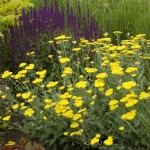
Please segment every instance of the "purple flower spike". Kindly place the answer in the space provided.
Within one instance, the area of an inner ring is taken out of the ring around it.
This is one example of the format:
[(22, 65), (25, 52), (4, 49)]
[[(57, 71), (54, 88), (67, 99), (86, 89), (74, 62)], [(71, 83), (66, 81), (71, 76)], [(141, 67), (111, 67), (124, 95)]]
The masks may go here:
[[(66, 9), (61, 8), (59, 7), (59, 3), (57, 0), (53, 0), (49, 6), (48, 5), (48, 1), (44, 0), (45, 3), (44, 6), (37, 10), (34, 8), (30, 8), (30, 10), (27, 14), (24, 9), (22, 12), (22, 16), (19, 18), (19, 22), (20, 26), (15, 26), (14, 28), (10, 27), (11, 41), (12, 55), (14, 60), (18, 59), (17, 58), (18, 53), (20, 53), (22, 57), (25, 57), (25, 53), (29, 50), (30, 52), (33, 47), (31, 47), (31, 43), (34, 43), (34, 47), (37, 55), (39, 52), (38, 42), (40, 35), (45, 34), (50, 34), (52, 38), (57, 32), (62, 33), (69, 30), (74, 36), (75, 40), (77, 40), (81, 37), (83, 37), (88, 40), (97, 39), (98, 37), (102, 37), (102, 25), (100, 28), (94, 18), (91, 17), (90, 14), (89, 8), (87, 7), (88, 8), (86, 13), (82, 15), (81, 4), (80, 6), (80, 1), (78, 0), (78, 4), (77, 8), (79, 15), (76, 16), (76, 15), (68, 0), (66, 0)], [(106, 30), (108, 33), (108, 24), (107, 22)]]

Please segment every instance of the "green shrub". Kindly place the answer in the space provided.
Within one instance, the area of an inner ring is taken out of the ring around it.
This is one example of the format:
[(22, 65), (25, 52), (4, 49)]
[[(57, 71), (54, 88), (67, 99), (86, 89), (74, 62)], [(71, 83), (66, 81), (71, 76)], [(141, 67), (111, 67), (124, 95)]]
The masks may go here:
[[(32, 2), (31, 4), (29, 0), (23, 0), (25, 1), (19, 0), (1, 0), (0, 5), (0, 32), (1, 32), (7, 29), (9, 26), (14, 25), (15, 21), (16, 20), (21, 16), (23, 8), (25, 11), (29, 9), (29, 7), (33, 7), (33, 6)], [(2, 32), (1, 35), (2, 37)]]

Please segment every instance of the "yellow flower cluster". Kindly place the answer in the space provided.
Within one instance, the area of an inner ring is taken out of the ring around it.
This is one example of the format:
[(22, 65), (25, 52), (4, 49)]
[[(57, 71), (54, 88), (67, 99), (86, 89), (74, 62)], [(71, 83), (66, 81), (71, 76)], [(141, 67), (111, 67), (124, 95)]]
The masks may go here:
[(101, 79), (100, 80), (99, 78), (95, 80), (94, 83), (94, 87), (99, 88), (103, 88), (105, 84), (105, 81)]
[(124, 75), (123, 69), (124, 68), (120, 67), (120, 62), (111, 62), (110, 64), (111, 72), (112, 74), (117, 75)]
[(113, 89), (112, 88), (108, 89), (105, 93), (105, 96), (111, 96), (113, 93)]
[(84, 101), (83, 102), (82, 97), (78, 96), (72, 96), (73, 101), (74, 99), (74, 105), (77, 107), (83, 106), (82, 105)]
[(57, 81), (52, 81), (48, 83), (47, 86), (49, 88), (55, 87), (59, 82)]
[(109, 136), (108, 139), (107, 138), (104, 142), (105, 145), (110, 146), (113, 144), (113, 140), (112, 136)]
[(23, 99), (26, 99), (30, 97), (31, 96), (31, 92), (24, 92), (26, 93), (22, 93), (22, 95), (21, 95)]
[(60, 58), (59, 60), (61, 64), (62, 62), (62, 64), (70, 61), (70, 59), (68, 58)]
[(137, 68), (135, 67), (129, 67), (124, 71), (127, 73), (131, 73), (137, 71)]
[(141, 92), (139, 96), (139, 99), (142, 100), (142, 99), (146, 99), (150, 98), (150, 93), (146, 92)]
[(122, 83), (122, 87), (127, 90), (129, 90), (136, 86), (136, 82), (134, 81), (127, 81)]
[(24, 68), (26, 69), (24, 70), (30, 70), (34, 69), (35, 65), (34, 64), (30, 64)]
[(86, 88), (88, 84), (88, 82), (86, 81), (80, 81), (76, 83), (75, 86), (77, 88)]
[(56, 41), (69, 39), (73, 37), (62, 35), (59, 36), (54, 38)]
[(135, 118), (137, 110), (136, 112), (136, 110), (132, 110), (126, 113), (121, 116), (121, 119), (126, 120), (133, 120)]
[(94, 73), (98, 71), (96, 68), (90, 68), (87, 67), (83, 69), (88, 73)]
[(98, 78), (103, 79), (108, 77), (108, 74), (106, 73), (101, 73), (97, 75), (96, 74), (96, 78)]
[(125, 106), (127, 107), (131, 107), (138, 103), (137, 97), (139, 97), (134, 93), (136, 92), (132, 92), (128, 94), (121, 99), (120, 98), (120, 102), (125, 103), (126, 103)]
[(44, 78), (46, 75), (47, 70), (43, 70), (41, 71), (37, 71), (36, 74), (39, 75), (40, 78)]
[(77, 52), (81, 50), (81, 48), (74, 48), (71, 50)]
[(14, 77), (14, 79), (18, 79), (24, 77), (25, 77), (25, 76), (27, 72), (27, 70), (22, 70), (18, 72)]
[(61, 76), (63, 77), (69, 75), (73, 73), (73, 72), (71, 67), (67, 67), (63, 69), (65, 70), (63, 71)]
[(114, 110), (119, 107), (118, 103), (120, 102), (117, 100), (110, 100), (109, 103), (110, 110)]
[(29, 56), (35, 56), (35, 51), (30, 51), (32, 52), (27, 52), (26, 55)]
[(3, 117), (3, 121), (9, 121), (11, 117), (12, 116), (5, 116), (7, 117)]
[(90, 144), (93, 145), (97, 143), (99, 143), (99, 142), (101, 135), (100, 134), (96, 134), (96, 136), (95, 137), (91, 139)]
[(25, 116), (32, 117), (35, 112), (32, 108), (27, 108), (29, 109), (25, 110), (24, 114)]
[(12, 76), (12, 72), (6, 71), (2, 74), (2, 78), (6, 78), (10, 76), (11, 74)]

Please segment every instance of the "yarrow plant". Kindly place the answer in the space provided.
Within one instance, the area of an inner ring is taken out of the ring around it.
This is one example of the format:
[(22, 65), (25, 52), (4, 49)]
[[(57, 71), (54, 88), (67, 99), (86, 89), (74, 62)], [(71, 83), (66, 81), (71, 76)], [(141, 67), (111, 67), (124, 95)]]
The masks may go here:
[[(17, 74), (7, 70), (2, 74), (2, 78), (6, 79), (9, 84), (10, 88), (6, 93), (0, 92), (1, 102), (5, 110), (0, 112), (2, 127), (4, 128), (13, 127), (17, 128), (29, 136), (38, 140), (47, 148), (53, 148), (59, 145), (65, 145), (66, 149), (69, 148), (68, 143), (73, 144), (78, 144), (82, 147), (87, 148), (107, 149), (112, 148), (125, 148), (127, 144), (131, 148), (136, 147), (145, 148), (150, 147), (149, 142), (150, 142), (149, 133), (149, 122), (145, 120), (144, 125), (140, 122), (143, 112), (141, 108), (148, 110), (145, 114), (149, 114), (148, 106), (150, 95), (150, 89), (147, 77), (144, 72), (145, 66), (144, 66), (150, 58), (147, 54), (149, 47), (149, 40), (144, 39), (145, 35), (138, 35), (127, 40), (121, 41), (120, 45), (113, 45), (111, 42), (111, 38), (107, 37), (101, 38), (91, 42), (81, 38), (79, 42), (73, 41), (65, 35), (62, 35), (55, 38), (49, 42), (53, 47), (56, 53), (56, 55), (49, 53), (46, 60), (50, 63), (45, 67), (44, 63), (38, 63), (35, 53), (28, 54), (28, 58), (32, 58), (32, 62), (22, 62), (19, 66), (19, 70)], [(12, 121), (13, 117), (18, 115), (22, 117), (18, 121), (14, 122)], [(142, 46), (143, 38), (144, 40), (144, 47)]]

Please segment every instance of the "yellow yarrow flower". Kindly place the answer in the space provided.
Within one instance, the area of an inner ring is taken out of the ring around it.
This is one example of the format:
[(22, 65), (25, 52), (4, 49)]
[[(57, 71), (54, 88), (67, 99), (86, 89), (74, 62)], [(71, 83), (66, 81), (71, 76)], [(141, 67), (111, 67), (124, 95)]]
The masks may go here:
[(94, 95), (93, 94), (92, 99), (94, 99), (98, 96), (96, 95)]
[(54, 38), (56, 40), (64, 40), (66, 36), (65, 35), (61, 35)]
[(93, 145), (99, 143), (99, 142), (101, 135), (100, 134), (96, 134), (96, 136), (95, 137), (91, 139), (90, 144)]
[(68, 58), (60, 58), (59, 60), (61, 64), (62, 62), (62, 64), (70, 61), (70, 59)]
[(30, 97), (31, 93), (32, 92), (25, 92), (27, 93), (22, 93), (21, 97), (22, 95), (22, 98), (26, 99)]
[(34, 116), (32, 115), (36, 112), (31, 108), (27, 108), (29, 109), (25, 110), (24, 115), (29, 117)]
[(73, 122), (70, 126), (70, 128), (75, 128), (79, 127), (79, 123), (77, 122)]
[(28, 103), (30, 103), (35, 100), (33, 98), (29, 98), (31, 99), (28, 99)]
[(103, 79), (108, 77), (108, 74), (106, 73), (99, 73), (101, 74), (97, 74), (96, 77), (97, 78)]
[(51, 40), (47, 42), (49, 42), (51, 44), (55, 42)]
[(136, 77), (138, 75), (134, 74), (131, 74), (132, 77)]
[(35, 52), (33, 51), (29, 52), (27, 52), (26, 55), (29, 56), (34, 56), (35, 54)]
[(80, 114), (75, 114), (72, 119), (75, 121), (81, 119), (82, 117), (82, 115)]
[(24, 84), (24, 85), (30, 82), (27, 80), (21, 82)]
[(68, 92), (65, 93), (58, 96), (62, 99), (71, 98), (72, 95)]
[(64, 132), (64, 134), (65, 136), (69, 134), (69, 132)]
[(62, 86), (58, 88), (61, 90), (65, 89), (65, 86)]
[(47, 103), (51, 103), (52, 101), (52, 99), (46, 99), (48, 98), (44, 99), (44, 102)]
[(69, 103), (68, 99), (63, 99), (57, 103), (60, 105), (68, 105)]
[(122, 131), (126, 128), (124, 126), (120, 126), (118, 129)]
[(67, 74), (65, 75), (72, 74), (73, 73), (72, 68), (68, 67), (64, 68), (64, 71), (61, 73), (63, 74)]
[(92, 92), (92, 90), (90, 89), (86, 91), (87, 93), (91, 94)]
[(124, 105), (127, 107), (131, 107), (138, 103), (138, 100), (136, 99), (128, 99), (127, 103)]
[(136, 110), (132, 110), (128, 112), (127, 113), (122, 115), (121, 118), (121, 119), (126, 120), (133, 120), (135, 118), (137, 110), (136, 112)]
[(5, 118), (4, 116), (2, 120), (5, 121), (9, 121), (11, 117), (12, 116), (6, 116)]
[(6, 71), (2, 74), (2, 78), (6, 78), (12, 75), (12, 72)]
[(43, 116), (43, 120), (47, 120), (47, 117), (45, 116)]
[(6, 95), (2, 95), (1, 98), (4, 99), (6, 98)]
[(109, 103), (110, 110), (114, 110), (119, 107), (118, 103), (120, 102), (117, 100), (110, 100)]
[(21, 68), (27, 65), (27, 63), (22, 63), (18, 66)]
[(73, 48), (72, 51), (76, 51), (77, 52), (81, 50), (81, 48)]
[(128, 90), (136, 86), (136, 82), (134, 81), (126, 81), (128, 82), (123, 82), (122, 85), (123, 88)]
[(150, 93), (146, 92), (141, 92), (139, 96), (139, 97), (140, 100), (144, 99), (148, 99), (150, 97)]
[(113, 93), (113, 89), (112, 88), (108, 89), (105, 93), (105, 96), (111, 96)]
[(53, 58), (53, 55), (49, 54), (51, 55), (48, 55), (49, 58)]
[(32, 70), (34, 68), (34, 64), (30, 64), (24, 68), (27, 70)]
[(14, 110), (18, 109), (19, 105), (20, 104), (16, 104), (12, 106), (13, 111)]
[(111, 66), (111, 73), (115, 75), (124, 75), (123, 68), (118, 65), (114, 66)]
[(96, 68), (90, 68), (87, 67), (83, 69), (88, 73), (94, 73), (98, 71)]
[(76, 100), (74, 104), (77, 108), (78, 107), (82, 106), (83, 102), (82, 100)]
[(41, 83), (43, 80), (44, 79), (38, 78), (37, 78), (31, 82), (34, 84)]
[(35, 73), (41, 77), (39, 78), (44, 78), (46, 74), (47, 70), (41, 70), (43, 71), (38, 71)]
[(108, 136), (108, 139), (105, 140), (104, 143), (106, 146), (111, 146), (113, 144), (113, 140), (112, 136)]
[(79, 76), (80, 80), (81, 79), (85, 77), (82, 75)]
[(87, 81), (80, 81), (76, 83), (75, 86), (77, 88), (86, 88), (88, 84)]
[(25, 77), (25, 75), (27, 72), (27, 70), (22, 70), (18, 72), (14, 77), (14, 79), (18, 79), (22, 77)]
[(52, 81), (48, 83), (47, 86), (49, 88), (55, 87), (59, 82), (57, 81), (52, 82), (54, 81)]
[(83, 129), (80, 129), (80, 130), (70, 133), (70, 136), (78, 136), (82, 135)]
[(122, 33), (121, 31), (114, 31), (113, 34), (118, 35)]
[(121, 89), (121, 86), (117, 86), (116, 89), (119, 90)]
[(99, 88), (105, 87), (104, 86), (105, 84), (104, 80), (100, 79), (96, 79), (94, 82), (94, 87)]
[(131, 73), (137, 71), (137, 68), (135, 67), (129, 67), (124, 71), (127, 73)]
[(139, 45), (134, 45), (130, 47), (133, 49), (140, 49), (142, 47)]

